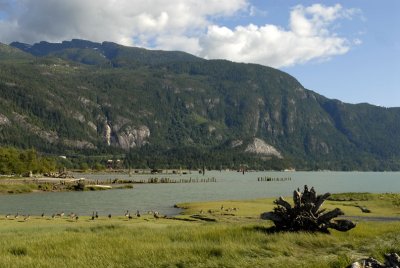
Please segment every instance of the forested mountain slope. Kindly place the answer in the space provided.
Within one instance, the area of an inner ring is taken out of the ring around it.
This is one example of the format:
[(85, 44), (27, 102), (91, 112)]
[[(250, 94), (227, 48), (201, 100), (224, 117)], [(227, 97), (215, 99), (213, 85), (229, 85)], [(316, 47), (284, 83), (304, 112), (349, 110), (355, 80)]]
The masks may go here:
[(257, 163), (257, 167), (271, 167), (271, 161), (279, 166), (312, 169), (400, 169), (400, 108), (389, 109), (365, 104), (354, 105), (328, 99), (303, 87), (296, 79), (281, 71), (260, 65), (235, 63), (221, 60), (204, 60), (183, 52), (155, 51), (121, 46), (113, 43), (97, 43), (81, 40), (74, 40), (57, 44), (43, 42), (33, 45), (15, 43), (0, 46), (0, 144), (24, 148), (34, 147), (41, 151), (57, 154), (84, 154), (127, 153), (127, 160), (147, 165), (156, 158), (167, 166), (169, 161), (192, 161), (190, 165), (195, 166), (211, 160), (222, 166)]

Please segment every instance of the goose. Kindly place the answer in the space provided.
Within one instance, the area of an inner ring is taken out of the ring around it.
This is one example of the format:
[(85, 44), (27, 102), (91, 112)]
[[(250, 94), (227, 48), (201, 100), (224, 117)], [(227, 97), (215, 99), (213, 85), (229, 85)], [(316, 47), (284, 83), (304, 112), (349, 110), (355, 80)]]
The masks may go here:
[(24, 217), (24, 221), (26, 221), (30, 219), (30, 215), (29, 214)]
[(97, 220), (98, 216), (99, 218), (98, 213), (96, 210), (95, 217)]
[(111, 219), (112, 215), (110, 214), (108, 214), (108, 218)]
[(137, 217), (141, 217), (139, 210), (137, 210), (136, 215)]
[(9, 213), (8, 215), (7, 213), (6, 218), (9, 219), (11, 215)]
[(133, 218), (129, 213), (128, 218), (129, 220)]
[(16, 213), (15, 218), (16, 219), (18, 219), (19, 215), (19, 213)]
[(58, 213), (55, 215), (61, 218), (64, 217), (64, 212), (60, 212), (62, 213)]
[(155, 211), (153, 214), (154, 218), (156, 219), (160, 218), (158, 211)]
[(129, 210), (127, 210), (125, 214), (124, 213), (125, 217), (127, 217), (131, 214), (129, 214)]
[(93, 211), (91, 219), (92, 220), (96, 219), (95, 218), (95, 212)]
[(44, 214), (45, 216), (44, 211), (41, 215), (42, 218), (44, 218)]

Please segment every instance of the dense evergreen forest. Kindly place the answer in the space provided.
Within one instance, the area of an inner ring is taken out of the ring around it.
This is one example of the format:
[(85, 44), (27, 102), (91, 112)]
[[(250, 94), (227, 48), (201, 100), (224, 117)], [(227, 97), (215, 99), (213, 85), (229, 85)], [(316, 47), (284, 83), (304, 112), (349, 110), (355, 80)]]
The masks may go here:
[(280, 169), (292, 168), (306, 170), (400, 170), (400, 109), (379, 107), (367, 104), (347, 104), (337, 100), (331, 100), (305, 88), (294, 78), (288, 74), (269, 67), (252, 64), (243, 64), (220, 60), (204, 60), (183, 52), (156, 51), (127, 47), (108, 42), (98, 43), (81, 40), (74, 40), (56, 44), (44, 42), (32, 45), (17, 43), (6, 45), (0, 44), (0, 145), (26, 150), (33, 148), (42, 153), (56, 158), (60, 155), (67, 156), (66, 167), (101, 168), (107, 159), (122, 158), (125, 167), (174, 168), (235, 168), (246, 166), (252, 169)]

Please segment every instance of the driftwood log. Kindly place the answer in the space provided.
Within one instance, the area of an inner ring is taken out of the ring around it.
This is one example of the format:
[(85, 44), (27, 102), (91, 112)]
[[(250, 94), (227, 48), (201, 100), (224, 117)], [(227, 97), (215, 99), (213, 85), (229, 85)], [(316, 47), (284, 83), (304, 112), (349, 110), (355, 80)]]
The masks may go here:
[(339, 208), (329, 211), (321, 208), (324, 202), (330, 195), (328, 192), (322, 195), (317, 195), (313, 187), (309, 190), (306, 184), (302, 193), (299, 189), (293, 193), (293, 206), (281, 197), (273, 202), (277, 205), (272, 212), (266, 212), (261, 214), (262, 219), (274, 221), (275, 231), (298, 231), (323, 232), (328, 233), (328, 227), (340, 231), (347, 231), (355, 227), (354, 223), (348, 220), (332, 220), (335, 218), (344, 214)]
[(354, 263), (347, 267), (348, 268), (399, 268), (400, 266), (400, 258), (398, 254), (394, 253), (389, 253), (384, 255), (385, 259), (385, 263), (384, 264), (380, 262), (373, 258), (369, 258), (358, 261)]

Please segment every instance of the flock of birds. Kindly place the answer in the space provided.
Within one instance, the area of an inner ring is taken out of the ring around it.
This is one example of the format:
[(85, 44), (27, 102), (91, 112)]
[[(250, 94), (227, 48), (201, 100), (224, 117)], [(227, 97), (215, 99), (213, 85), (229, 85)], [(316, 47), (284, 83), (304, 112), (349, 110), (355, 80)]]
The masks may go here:
[[(51, 219), (68, 217), (69, 219), (73, 220), (78, 221), (79, 217), (78, 215), (72, 212), (66, 216), (64, 212), (60, 212), (62, 213), (54, 213), (48, 217), (47, 216), (48, 220), (51, 216)], [(20, 219), (20, 218), (26, 221), (30, 219), (30, 214), (25, 215), (21, 215), (18, 213), (14, 214), (16, 215), (8, 214), (4, 217), (7, 219)], [(141, 217), (141, 213), (138, 209), (132, 216), (129, 210), (125, 210), (127, 211), (123, 215), (129, 220), (133, 219), (134, 217), (139, 218)], [(158, 211), (155, 211), (151, 210), (146, 212), (148, 215), (152, 215), (155, 219), (163, 218), (167, 218), (166, 217), (165, 215), (160, 215)], [(224, 212), (230, 212), (235, 211), (235, 212), (239, 210), (239, 208), (227, 208), (226, 210), (222, 204), (221, 207), (219, 211)], [(99, 214), (98, 211), (94, 211), (89, 219), (93, 220), (93, 221), (99, 218)], [(41, 213), (41, 218), (46, 218), (46, 217), (45, 213)], [(112, 218), (112, 214), (108, 214), (106, 218), (110, 219)], [(211, 209), (206, 212), (211, 213), (217, 212)], [(201, 209), (198, 213), (202, 214), (205, 212)]]
[[(51, 219), (59, 218), (63, 218), (66, 216), (70, 219), (73, 220), (78, 221), (79, 217), (78, 215), (72, 212), (71, 213), (67, 215), (63, 212), (59, 213), (55, 213), (51, 215)], [(4, 217), (7, 219), (20, 219), (20, 218), (26, 221), (30, 219), (30, 214), (25, 215), (21, 215), (18, 213), (14, 214), (16, 215), (8, 214)], [(135, 216), (137, 217), (135, 218), (140, 218), (141, 214), (139, 210), (137, 210), (135, 214), (131, 215), (131, 213), (127, 209), (124, 215), (127, 219), (131, 220)], [(156, 219), (162, 218), (166, 218), (166, 216), (161, 216), (158, 211), (147, 211), (147, 214), (151, 215)], [(99, 214), (97, 211), (93, 211), (92, 216), (89, 218), (94, 221), (99, 218)], [(46, 217), (45, 213), (41, 213), (41, 218), (46, 218)], [(108, 213), (107, 218), (111, 219), (113, 214), (109, 214)]]

